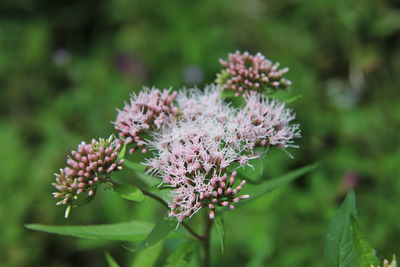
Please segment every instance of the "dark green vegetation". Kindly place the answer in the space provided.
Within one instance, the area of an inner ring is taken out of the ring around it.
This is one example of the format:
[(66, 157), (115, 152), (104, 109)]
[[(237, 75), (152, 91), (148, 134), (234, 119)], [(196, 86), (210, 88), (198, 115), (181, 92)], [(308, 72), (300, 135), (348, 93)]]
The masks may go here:
[[(357, 197), (358, 221), (370, 244), (389, 260), (400, 248), (399, 204), (400, 200), (400, 92), (400, 12), (394, 1), (355, 0), (265, 1), (254, 0), (248, 1), (130, 1), (124, 0), (96, 1), (2, 0), (0, 6), (0, 266), (106, 266), (105, 249), (122, 265), (127, 266), (134, 261), (140, 267), (151, 256), (161, 251), (160, 264), (173, 252), (185, 256), (181, 244), (169, 239), (148, 251), (148, 255), (128, 252), (117, 242), (77, 239), (30, 231), (24, 228), (24, 223), (59, 224), (100, 224), (126, 222), (138, 219), (154, 223), (165, 211), (158, 203), (148, 200), (146, 205), (125, 201), (112, 192), (99, 190), (96, 199), (89, 205), (74, 210), (69, 219), (64, 219), (64, 209), (56, 206), (51, 196), (53, 173), (65, 164), (65, 155), (82, 140), (88, 141), (93, 137), (107, 137), (113, 126), (108, 122), (115, 119), (115, 107), (121, 107), (132, 90), (139, 91), (142, 85), (161, 87), (202, 85), (213, 80), (220, 69), (218, 59), (237, 49), (254, 53), (258, 51), (290, 68), (287, 76), (293, 83), (291, 97), (303, 96), (289, 105), (296, 111), (304, 137), (296, 141), (300, 148), (289, 150), (295, 160), (290, 160), (283, 151), (271, 150), (264, 167), (265, 179), (274, 178), (296, 168), (324, 160), (318, 169), (300, 179), (225, 216), (225, 253), (221, 254), (218, 233), (214, 227), (212, 262), (217, 266), (326, 266), (324, 259), (324, 243), (328, 225), (350, 187), (354, 187)], [(119, 173), (120, 180), (128, 184), (133, 178), (127, 169)]]

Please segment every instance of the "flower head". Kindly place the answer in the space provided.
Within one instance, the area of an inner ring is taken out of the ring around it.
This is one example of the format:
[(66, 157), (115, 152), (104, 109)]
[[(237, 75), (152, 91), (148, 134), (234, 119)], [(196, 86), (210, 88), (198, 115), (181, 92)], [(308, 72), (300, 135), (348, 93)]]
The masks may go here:
[(191, 89), (180, 93), (177, 98), (178, 118), (152, 136), (152, 140), (148, 142), (150, 148), (154, 153), (152, 158), (147, 159), (148, 172), (163, 179), (163, 184), (171, 188), (170, 215), (175, 217), (180, 221), (191, 216), (204, 207), (208, 207), (210, 211), (210, 218), (215, 218), (215, 206), (225, 206), (234, 207), (234, 203), (249, 196), (237, 196), (245, 183), (244, 179), (239, 185), (234, 187), (236, 172), (232, 172), (228, 181), (228, 167), (235, 162), (242, 166), (247, 165), (251, 166), (249, 161), (259, 157), (254, 151), (254, 147), (270, 145), (286, 148), (292, 146), (293, 138), (300, 136), (298, 124), (289, 124), (295, 117), (290, 109), (285, 108), (284, 104), (266, 97), (254, 92), (245, 94), (246, 105), (241, 109), (235, 109), (224, 102), (220, 96), (220, 89), (215, 86), (208, 86), (203, 92), (198, 89)]
[(247, 157), (252, 152), (242, 145), (242, 140), (237, 133), (238, 127), (237, 110), (224, 103), (219, 96), (220, 91), (214, 86), (210, 86), (203, 93), (197, 89), (180, 94), (177, 100), (179, 110), (182, 114), (180, 120), (176, 121), (168, 127), (163, 128), (160, 133), (153, 135), (153, 141), (149, 142), (150, 148), (155, 151), (154, 157), (147, 160), (149, 172), (162, 178), (163, 183), (172, 188), (170, 205), (171, 211), (170, 215), (175, 217), (180, 221), (191, 216), (203, 207), (209, 207), (211, 219), (215, 216), (215, 206), (228, 206), (233, 208), (234, 203), (247, 196), (241, 196), (236, 195), (244, 185), (244, 181), (237, 187), (232, 187), (237, 173), (232, 173), (231, 177), (227, 183), (227, 169), (233, 162), (238, 162), (242, 165), (248, 165), (248, 159), (257, 157)]
[(246, 92), (258, 91), (259, 92), (264, 91), (270, 88), (275, 89), (285, 89), (292, 85), (290, 81), (283, 77), (284, 74), (288, 72), (288, 68), (279, 69), (279, 63), (274, 64), (260, 53), (252, 55), (247, 52), (241, 53), (237, 51), (233, 54), (229, 54), (228, 60), (220, 60), (221, 65), (226, 68), (222, 72), (217, 75), (216, 83), (220, 85), (225, 89), (236, 91), (235, 95), (238, 96)]
[(294, 138), (300, 137), (299, 124), (290, 124), (292, 120), (294, 120), (295, 116), (291, 110), (285, 107), (284, 103), (282, 103), (276, 100), (271, 100), (263, 95), (255, 93), (250, 93), (245, 95), (246, 104), (244, 108), (240, 110), (237, 117), (238, 123), (238, 134), (250, 149), (253, 145), (263, 146), (270, 145), (284, 148), (291, 147), (296, 147), (292, 144)]
[(200, 117), (212, 118), (216, 118), (222, 120), (231, 112), (231, 108), (225, 103), (224, 103), (222, 98), (220, 97), (221, 91), (218, 87), (212, 84), (206, 87), (203, 92), (198, 89), (199, 88), (194, 88), (180, 91), (177, 97), (177, 106), (181, 115), (188, 120), (195, 120)]
[(176, 91), (171, 94), (170, 90), (165, 90), (161, 92), (160, 90), (154, 88), (150, 89), (145, 88), (145, 90), (141, 91), (138, 95), (132, 94), (130, 102), (125, 104), (124, 108), (122, 110), (118, 110), (118, 114), (115, 123), (114, 121), (115, 129), (119, 131), (119, 136), (128, 143), (132, 143), (135, 145), (130, 152), (132, 152), (139, 147), (142, 147), (142, 152), (147, 152), (146, 148), (144, 148), (147, 143), (146, 138), (151, 131), (155, 129), (159, 129), (164, 125), (170, 123), (172, 119), (171, 116), (176, 113), (176, 109), (173, 105), (173, 102), (177, 95)]
[(76, 151), (72, 151), (67, 160), (67, 167), (60, 169), (60, 172), (55, 174), (56, 178), (56, 182), (52, 184), (58, 191), (58, 192), (53, 193), (53, 197), (61, 199), (56, 205), (71, 205), (73, 200), (78, 198), (79, 195), (85, 192), (90, 196), (94, 194), (97, 186), (104, 178), (108, 177), (111, 172), (121, 170), (123, 161), (118, 159), (118, 155), (121, 148), (120, 142), (113, 140), (113, 136), (110, 136), (110, 138), (106, 139), (101, 138), (97, 140), (93, 139), (89, 144), (82, 142)]

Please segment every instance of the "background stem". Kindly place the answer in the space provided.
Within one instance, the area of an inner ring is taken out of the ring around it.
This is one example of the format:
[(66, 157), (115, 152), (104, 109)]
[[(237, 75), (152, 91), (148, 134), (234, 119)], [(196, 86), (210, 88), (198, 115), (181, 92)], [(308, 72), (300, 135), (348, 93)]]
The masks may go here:
[(209, 267), (211, 266), (210, 247), (211, 231), (214, 220), (209, 219), (208, 214), (209, 213), (205, 213), (205, 226), (204, 239), (201, 241), (203, 241), (204, 255), (203, 267)]

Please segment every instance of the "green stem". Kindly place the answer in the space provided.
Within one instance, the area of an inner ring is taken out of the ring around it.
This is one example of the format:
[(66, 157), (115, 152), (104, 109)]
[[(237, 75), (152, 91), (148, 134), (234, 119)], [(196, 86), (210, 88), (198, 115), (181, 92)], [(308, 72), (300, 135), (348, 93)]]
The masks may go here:
[[(167, 203), (160, 197), (144, 189), (141, 189), (139, 188), (142, 192), (145, 195), (150, 197), (162, 204), (162, 205), (168, 209), (169, 207)], [(204, 237), (198, 234), (188, 225), (185, 222), (181, 222), (182, 226), (193, 236), (197, 239), (201, 241), (205, 240), (204, 239)], [(103, 181), (108, 182), (109, 182), (113, 184), (113, 186), (120, 184), (116, 182), (110, 179), (111, 178), (107, 178)]]
[(211, 240), (211, 233), (212, 227), (214, 220), (210, 219), (209, 218), (207, 213), (205, 213), (205, 229), (203, 242), (204, 256), (203, 267), (210, 267), (211, 265), (210, 242)]
[[(167, 208), (169, 208), (167, 203), (160, 197), (146, 190), (142, 189), (140, 189), (144, 195), (148, 196), (151, 198), (152, 198), (160, 203)], [(192, 229), (191, 229), (189, 225), (188, 226), (185, 222), (181, 222), (182, 226), (193, 236), (199, 240), (202, 241), (204, 241), (204, 237), (198, 234)]]

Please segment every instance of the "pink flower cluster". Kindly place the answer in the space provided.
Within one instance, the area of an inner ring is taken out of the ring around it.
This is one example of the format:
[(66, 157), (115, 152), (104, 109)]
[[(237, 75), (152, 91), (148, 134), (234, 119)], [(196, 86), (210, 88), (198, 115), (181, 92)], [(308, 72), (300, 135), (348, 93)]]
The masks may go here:
[(202, 92), (198, 89), (193, 89), (186, 92), (181, 92), (177, 99), (177, 108), (180, 114), (180, 118), (167, 127), (162, 128), (160, 132), (153, 135), (153, 140), (148, 141), (150, 147), (154, 152), (154, 156), (147, 160), (146, 164), (152, 174), (161, 177), (164, 184), (172, 188), (170, 205), (171, 211), (170, 215), (175, 217), (180, 221), (195, 214), (201, 207), (208, 207), (210, 211), (210, 218), (215, 218), (215, 207), (229, 205), (232, 209), (235, 203), (248, 196), (241, 196), (237, 195), (245, 182), (233, 189), (236, 173), (232, 173), (228, 183), (226, 179), (228, 174), (227, 167), (236, 162), (243, 166), (249, 164), (249, 160), (259, 157), (252, 152), (256, 146), (264, 146), (268, 144), (274, 146), (286, 147), (290, 145), (294, 137), (298, 137), (298, 125), (290, 126), (289, 122), (295, 118), (288, 109), (276, 101), (269, 101), (257, 94), (246, 95), (246, 106), (242, 109), (238, 110), (224, 103), (219, 96), (221, 92), (216, 86), (209, 86)]
[(288, 88), (291, 84), (291, 82), (282, 76), (287, 73), (289, 69), (287, 68), (279, 69), (279, 63), (274, 64), (260, 53), (252, 55), (247, 52), (241, 53), (237, 51), (233, 54), (229, 54), (228, 60), (220, 60), (221, 65), (226, 68), (222, 72), (218, 74), (216, 82), (225, 89), (236, 91), (235, 95), (238, 96), (246, 92), (251, 92), (256, 91), (261, 92), (270, 88), (275, 89), (279, 88), (284, 89)]
[(238, 132), (239, 138), (243, 140), (248, 148), (252, 149), (254, 145), (265, 146), (270, 145), (283, 148), (292, 147), (297, 147), (292, 144), (294, 138), (301, 137), (298, 124), (290, 124), (291, 121), (294, 120), (295, 116), (290, 109), (285, 108), (284, 104), (275, 100), (269, 100), (266, 96), (254, 93), (250, 93), (245, 95), (246, 104), (244, 108), (239, 111), (237, 117), (239, 127)]
[[(180, 221), (192, 216), (202, 208), (208, 208), (210, 220), (216, 217), (216, 206), (232, 208), (242, 199), (246, 199), (250, 195), (239, 195), (246, 182), (228, 167), (235, 163), (241, 166), (251, 166), (250, 161), (261, 156), (253, 150), (257, 147), (273, 146), (282, 148), (293, 147), (293, 139), (300, 136), (299, 125), (291, 123), (296, 116), (282, 103), (268, 98), (259, 92), (269, 88), (286, 88), (291, 83), (282, 77), (288, 71), (287, 67), (278, 71), (279, 64), (273, 64), (259, 53), (254, 56), (247, 53), (237, 52), (229, 55), (229, 61), (221, 60), (221, 64), (227, 68), (218, 77), (218, 85), (209, 85), (202, 91), (197, 88), (184, 89), (179, 92), (146, 88), (138, 94), (131, 95), (130, 101), (121, 109), (113, 123), (121, 138), (114, 141), (112, 136), (108, 139), (93, 140), (88, 144), (82, 142), (76, 151), (72, 151), (67, 160), (67, 166), (56, 174), (56, 182), (52, 185), (59, 191), (52, 194), (56, 198), (62, 199), (56, 204), (73, 206), (79, 195), (85, 192), (90, 196), (94, 194), (99, 183), (109, 181), (111, 172), (122, 169), (123, 160), (118, 158), (123, 142), (131, 153), (139, 148), (144, 154), (149, 149), (153, 152), (145, 155), (152, 155), (144, 161), (149, 173), (162, 179), (164, 185), (171, 188), (169, 199), (170, 215)], [(236, 108), (224, 102), (221, 96), (222, 89), (234, 90), (237, 95), (244, 95), (245, 105), (241, 108)]]
[(56, 182), (52, 184), (58, 191), (58, 192), (53, 193), (53, 197), (63, 199), (56, 204), (58, 205), (71, 205), (71, 201), (78, 198), (78, 195), (87, 192), (89, 196), (92, 196), (95, 192), (97, 185), (113, 171), (117, 171), (122, 169), (123, 159), (119, 160), (118, 157), (121, 147), (120, 142), (113, 140), (113, 136), (107, 139), (92, 140), (91, 143), (87, 144), (83, 142), (79, 145), (77, 151), (72, 151), (67, 160), (67, 167), (60, 169), (60, 173), (56, 173)]
[(200, 116), (211, 118), (217, 118), (221, 120), (227, 117), (231, 111), (228, 106), (224, 104), (223, 100), (220, 95), (220, 90), (217, 90), (216, 87), (211, 85), (205, 88), (203, 92), (196, 88), (186, 90), (182, 90), (178, 95), (177, 100), (177, 105), (181, 114), (188, 120), (196, 120)]
[(168, 90), (161, 91), (156, 88), (142, 90), (138, 95), (132, 94), (130, 102), (125, 104), (124, 108), (122, 110), (118, 110), (118, 114), (115, 123), (114, 121), (115, 129), (119, 131), (119, 136), (127, 143), (133, 143), (135, 146), (130, 149), (130, 153), (134, 152), (138, 147), (142, 148), (142, 152), (147, 152), (146, 145), (146, 139), (151, 132), (158, 129), (162, 126), (171, 122), (171, 115), (175, 114), (176, 110), (172, 105), (173, 102), (177, 95), (177, 91), (172, 93)]

